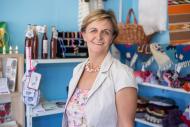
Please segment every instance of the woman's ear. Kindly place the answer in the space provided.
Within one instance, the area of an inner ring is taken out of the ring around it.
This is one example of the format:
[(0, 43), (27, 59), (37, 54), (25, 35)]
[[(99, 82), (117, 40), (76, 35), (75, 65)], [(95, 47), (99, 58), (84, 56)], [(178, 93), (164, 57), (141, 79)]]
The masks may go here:
[(113, 35), (111, 43), (112, 42), (113, 44), (116, 37), (116, 35)]

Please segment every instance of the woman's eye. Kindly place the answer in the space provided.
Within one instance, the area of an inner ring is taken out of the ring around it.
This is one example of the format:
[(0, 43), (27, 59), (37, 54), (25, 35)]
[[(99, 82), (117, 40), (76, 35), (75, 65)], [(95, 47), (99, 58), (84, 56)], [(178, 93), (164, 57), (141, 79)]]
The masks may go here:
[(88, 32), (93, 33), (97, 32), (97, 30), (93, 29)]
[(111, 32), (107, 30), (105, 30), (104, 33), (106, 35), (111, 35)]
[(112, 35), (112, 31), (108, 30), (104, 30), (103, 33), (104, 35), (111, 36)]

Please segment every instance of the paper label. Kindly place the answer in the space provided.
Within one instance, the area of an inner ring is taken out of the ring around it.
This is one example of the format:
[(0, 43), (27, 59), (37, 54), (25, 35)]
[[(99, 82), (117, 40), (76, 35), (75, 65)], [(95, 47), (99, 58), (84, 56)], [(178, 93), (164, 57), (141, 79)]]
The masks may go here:
[(48, 53), (48, 40), (43, 40), (43, 53)]
[(37, 90), (39, 87), (41, 76), (41, 74), (34, 72), (32, 72), (29, 84), (28, 86), (29, 88)]

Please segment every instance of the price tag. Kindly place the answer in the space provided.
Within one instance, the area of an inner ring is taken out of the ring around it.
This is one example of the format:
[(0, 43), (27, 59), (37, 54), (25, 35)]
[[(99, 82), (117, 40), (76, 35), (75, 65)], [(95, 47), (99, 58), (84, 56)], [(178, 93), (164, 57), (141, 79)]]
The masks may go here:
[(34, 72), (32, 72), (30, 79), (30, 81), (28, 86), (29, 88), (37, 90), (39, 87), (41, 76), (41, 74)]

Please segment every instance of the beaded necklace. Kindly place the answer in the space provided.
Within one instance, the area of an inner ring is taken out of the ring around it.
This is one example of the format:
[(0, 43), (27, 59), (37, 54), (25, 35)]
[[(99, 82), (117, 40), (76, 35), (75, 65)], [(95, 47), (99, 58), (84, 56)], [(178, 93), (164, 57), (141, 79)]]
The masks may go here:
[(100, 69), (100, 65), (98, 66), (93, 66), (93, 63), (91, 63), (88, 61), (85, 66), (85, 69), (86, 71), (91, 73), (92, 72), (98, 72)]

